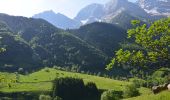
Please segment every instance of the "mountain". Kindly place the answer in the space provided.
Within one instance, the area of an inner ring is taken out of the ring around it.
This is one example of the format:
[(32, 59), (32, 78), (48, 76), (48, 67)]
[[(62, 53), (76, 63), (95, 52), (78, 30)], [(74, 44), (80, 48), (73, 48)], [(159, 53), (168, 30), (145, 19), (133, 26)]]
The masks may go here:
[(124, 30), (124, 29), (112, 24), (105, 23), (100, 22), (96, 22), (82, 26), (78, 29), (68, 31), (77, 36), (88, 43), (94, 46), (105, 53), (108, 57), (112, 57), (114, 52), (112, 51), (116, 51), (120, 46), (120, 42), (123, 42), (126, 38), (126, 30)]
[[(111, 0), (111, 1), (104, 5), (98, 4), (93, 4), (89, 5), (81, 10), (75, 18), (75, 20), (76, 20), (80, 21), (85, 24), (94, 22), (98, 21), (99, 22), (105, 22), (114, 24), (118, 24), (120, 26), (127, 28), (129, 25), (130, 24), (126, 25), (126, 23), (130, 23), (131, 20), (136, 19), (143, 20), (143, 21), (148, 18), (150, 18), (149, 14), (146, 13), (145, 10), (144, 10), (136, 4), (128, 1), (129, 0)], [(127, 19), (129, 20), (126, 20)]]
[[(68, 66), (77, 65), (82, 67), (82, 69), (92, 71), (103, 70), (106, 63), (107, 57), (102, 51), (87, 43), (76, 36), (61, 29), (55, 27), (46, 21), (42, 19), (37, 19), (22, 17), (15, 16), (11, 16), (4, 14), (0, 14), (0, 21), (4, 22), (10, 31), (11, 35), (19, 37), (19, 40), (23, 40), (24, 42), (15, 43), (15, 41), (12, 37), (12, 39), (4, 38), (4, 41), (6, 41), (10, 44), (3, 44), (11, 47), (11, 53), (4, 55), (1, 61), (5, 63), (5, 61), (10, 63), (14, 60), (20, 59), (16, 62), (13, 62), (17, 65), (13, 68), (23, 67), (26, 69), (35, 69), (39, 68), (43, 66), (55, 66), (53, 65), (62, 66)], [(38, 64), (39, 66), (34, 67), (30, 65), (22, 64), (24, 61), (28, 61), (31, 64), (35, 63), (34, 65)], [(41, 62), (34, 62), (34, 60), (29, 60), (33, 58), (32, 57), (36, 59)], [(9, 52), (5, 52), (3, 53), (7, 53)], [(17, 52), (12, 52), (15, 51)], [(9, 60), (4, 60), (7, 59)]]
[(5, 14), (0, 14), (0, 21), (3, 21), (10, 29), (15, 35), (19, 35), (25, 40), (28, 42), (31, 41), (32, 38), (39, 35), (45, 35), (45, 34), (49, 35), (49, 33), (53, 33), (57, 31), (61, 31), (61, 29), (59, 29), (54, 26), (46, 21), (42, 19), (26, 18), (27, 17), (17, 16), (12, 16)]
[(41, 67), (42, 65), (39, 60), (34, 51), (26, 42), (17, 35), (14, 35), (10, 30), (5, 23), (1, 22), (0, 23), (0, 36), (1, 38), (0, 47), (4, 47), (6, 50), (5, 52), (1, 52), (0, 55), (0, 70), (3, 71), (1, 70), (15, 71), (22, 67), (22, 68), (27, 69), (27, 71), (33, 68), (36, 69), (38, 68), (36, 67)]
[(138, 5), (142, 8), (148, 13), (152, 15), (159, 15), (170, 16), (170, 1), (168, 0), (139, 0), (138, 3)]
[(41, 13), (37, 14), (34, 15), (33, 18), (41, 18), (49, 22), (55, 26), (63, 29), (68, 29), (71, 28), (69, 29), (78, 28), (81, 24), (82, 23), (73, 19), (71, 19), (64, 15), (60, 13), (57, 13), (57, 14), (51, 10), (49, 11), (45, 11)]
[(84, 24), (93, 23), (91, 22), (99, 21), (100, 20), (104, 13), (104, 8), (103, 10), (104, 6), (103, 5), (94, 3), (94, 4), (89, 5), (80, 10), (76, 17), (74, 19), (83, 23)]
[(112, 0), (106, 4), (105, 7), (106, 15), (104, 16), (110, 16), (108, 17), (112, 16), (113, 17), (119, 14), (124, 11), (125, 11), (130, 14), (136, 17), (147, 17), (148, 15), (146, 12), (137, 5), (133, 3), (128, 1), (129, 0)]

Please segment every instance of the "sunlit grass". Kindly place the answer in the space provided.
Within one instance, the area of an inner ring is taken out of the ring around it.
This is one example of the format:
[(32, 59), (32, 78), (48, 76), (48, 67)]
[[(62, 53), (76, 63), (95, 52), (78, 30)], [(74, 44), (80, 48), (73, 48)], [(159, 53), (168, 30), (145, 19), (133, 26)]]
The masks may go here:
[[(71, 77), (82, 78), (84, 80), (85, 84), (88, 82), (92, 82), (96, 83), (96, 84), (99, 89), (106, 89), (104, 90), (111, 89), (116, 90), (118, 91), (123, 90), (126, 85), (131, 84), (128, 82), (115, 80), (107, 78), (94, 76), (90, 75), (83, 74), (70, 72), (62, 71), (54, 69), (50, 69), (50, 67), (47, 71), (47, 69), (43, 69), (37, 72), (31, 73), (33, 74), (25, 75), (19, 75), (19, 82), (21, 83), (10, 83), (11, 87), (9, 88), (7, 84), (10, 82), (6, 83), (6, 87), (1, 87), (0, 91), (6, 92), (10, 92), (27, 91), (50, 91), (52, 88), (52, 83), (51, 81), (55, 79), (57, 77)], [(12, 79), (10, 78), (15, 77), (15, 74), (11, 73), (0, 73), (6, 75), (5, 77), (9, 79)]]
[(148, 94), (136, 97), (127, 99), (125, 100), (170, 100), (170, 92), (169, 91), (166, 91), (162, 92), (158, 94), (154, 95), (156, 94)]

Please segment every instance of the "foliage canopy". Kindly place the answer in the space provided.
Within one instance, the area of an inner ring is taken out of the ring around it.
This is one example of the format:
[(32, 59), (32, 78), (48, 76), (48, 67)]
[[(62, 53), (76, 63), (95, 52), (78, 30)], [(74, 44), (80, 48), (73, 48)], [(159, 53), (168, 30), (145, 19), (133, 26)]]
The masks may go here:
[(120, 65), (120, 66), (125, 65), (129, 65), (130, 67), (130, 68), (139, 70), (150, 69), (154, 70), (163, 67), (169, 67), (170, 65), (169, 60), (170, 62), (170, 18), (165, 18), (167, 19), (161, 19), (154, 22), (149, 25), (144, 24), (142, 25), (141, 26), (140, 21), (136, 20), (133, 20), (132, 22), (133, 28), (128, 30), (128, 38), (129, 38), (134, 41), (135, 45), (136, 45), (141, 48), (131, 49), (122, 49), (122, 48), (117, 51), (116, 52), (115, 57), (111, 60), (110, 64), (108, 64), (106, 69), (108, 69), (108, 70), (113, 68), (113, 66)]

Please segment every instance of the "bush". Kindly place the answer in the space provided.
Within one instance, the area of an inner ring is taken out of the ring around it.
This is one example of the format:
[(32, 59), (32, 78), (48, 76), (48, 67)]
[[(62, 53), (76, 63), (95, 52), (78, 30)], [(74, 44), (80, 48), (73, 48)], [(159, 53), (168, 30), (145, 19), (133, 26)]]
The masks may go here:
[(39, 100), (52, 100), (51, 96), (47, 95), (40, 95), (39, 98)]
[(146, 87), (146, 83), (147, 84), (145, 80), (140, 79), (136, 78), (132, 78), (130, 81), (134, 83), (132, 84), (134, 84), (136, 88), (145, 87)]
[(101, 96), (101, 100), (119, 100), (120, 98), (121, 97), (117, 94), (114, 93), (116, 92), (112, 90), (108, 90), (108, 91), (103, 92)]
[(57, 96), (52, 100), (64, 100), (58, 96)]
[(82, 98), (85, 99), (89, 100), (87, 99), (91, 98), (97, 98), (99, 95), (98, 90), (95, 84), (91, 82), (90, 82), (85, 85), (84, 84), (83, 80), (82, 79), (67, 77), (63, 78), (59, 78), (54, 80), (53, 85), (53, 97), (58, 96), (62, 98), (64, 100), (82, 100)]
[(139, 96), (140, 95), (139, 91), (134, 84), (132, 84), (127, 86), (126, 87), (124, 93), (124, 97), (129, 98), (127, 97), (132, 97)]
[(87, 97), (92, 97), (100, 95), (99, 94), (96, 84), (92, 82), (88, 82), (85, 86), (87, 95)]
[(81, 79), (71, 78), (67, 77), (65, 78), (60, 78), (55, 80), (53, 84), (53, 94), (54, 96), (58, 96), (65, 100), (78, 100), (83, 99), (81, 98), (85, 96), (85, 86), (83, 80)]

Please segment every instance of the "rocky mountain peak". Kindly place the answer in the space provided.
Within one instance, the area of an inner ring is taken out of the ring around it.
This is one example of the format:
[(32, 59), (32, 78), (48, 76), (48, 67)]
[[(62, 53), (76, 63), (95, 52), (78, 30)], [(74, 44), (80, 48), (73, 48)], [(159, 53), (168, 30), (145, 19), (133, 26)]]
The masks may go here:
[(154, 15), (161, 15), (170, 16), (170, 0), (139, 0), (138, 3), (138, 5), (142, 8), (148, 13)]

